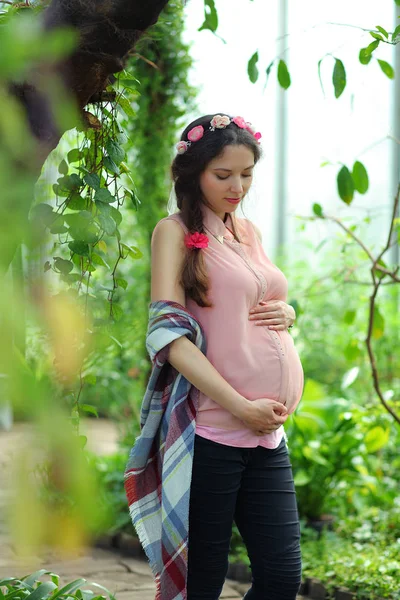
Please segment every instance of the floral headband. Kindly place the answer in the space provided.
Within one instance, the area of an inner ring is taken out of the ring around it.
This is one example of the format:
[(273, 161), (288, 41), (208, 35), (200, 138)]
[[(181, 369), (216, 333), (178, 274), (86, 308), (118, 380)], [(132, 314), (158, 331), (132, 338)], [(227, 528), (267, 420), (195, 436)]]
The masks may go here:
[[(258, 143), (262, 136), (260, 132), (256, 132), (251, 123), (245, 121), (243, 117), (237, 116), (231, 119), (229, 116), (215, 115), (210, 122), (209, 131), (215, 131), (215, 129), (225, 129), (229, 124), (233, 123), (240, 128), (246, 130), (254, 136)], [(199, 141), (203, 136), (205, 132), (203, 126), (199, 125), (190, 130), (187, 135), (188, 141), (181, 141), (176, 144), (176, 147), (178, 154), (182, 154), (186, 152), (193, 142)]]

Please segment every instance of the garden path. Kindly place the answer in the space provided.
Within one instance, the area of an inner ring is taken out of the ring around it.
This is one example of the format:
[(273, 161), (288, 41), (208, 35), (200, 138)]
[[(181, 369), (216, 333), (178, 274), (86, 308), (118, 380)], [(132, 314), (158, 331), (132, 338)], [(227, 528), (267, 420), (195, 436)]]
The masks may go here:
[[(0, 578), (13, 576), (20, 577), (39, 569), (44, 568), (60, 575), (60, 585), (76, 579), (83, 578), (103, 585), (116, 595), (117, 600), (154, 600), (154, 587), (152, 575), (147, 563), (138, 559), (129, 558), (117, 552), (99, 548), (88, 547), (69, 557), (58, 555), (53, 551), (41, 555), (28, 558), (18, 557), (7, 531), (6, 512), (5, 508), (10, 494), (10, 483), (12, 476), (12, 463), (17, 451), (29, 444), (32, 434), (32, 426), (25, 423), (16, 423), (10, 431), (0, 431)], [(111, 421), (90, 419), (82, 423), (82, 431), (88, 438), (88, 449), (103, 454), (110, 454), (117, 450), (118, 430)], [(221, 600), (240, 600), (249, 586), (228, 580), (224, 587)]]

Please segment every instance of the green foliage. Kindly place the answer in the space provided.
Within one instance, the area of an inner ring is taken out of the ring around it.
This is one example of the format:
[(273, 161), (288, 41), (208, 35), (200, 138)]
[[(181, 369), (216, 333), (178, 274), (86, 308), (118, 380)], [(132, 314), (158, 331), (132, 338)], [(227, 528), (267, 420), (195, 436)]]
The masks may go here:
[(203, 25), (199, 29), (199, 31), (206, 29), (210, 30), (211, 32), (215, 33), (218, 27), (218, 14), (215, 5), (215, 0), (204, 0), (204, 5), (205, 19)]
[(399, 544), (396, 542), (389, 544), (386, 540), (380, 543), (361, 543), (352, 539), (344, 538), (334, 533), (325, 532), (320, 540), (314, 538), (310, 535), (308, 540), (304, 541), (302, 545), (303, 567), (303, 578), (315, 578), (321, 581), (332, 595), (336, 587), (342, 586), (357, 594), (357, 598), (372, 599), (386, 598), (393, 600), (398, 600), (398, 584), (400, 571), (399, 552)]
[[(42, 569), (20, 578), (12, 577), (3, 578), (0, 582), (0, 597), (4, 600), (9, 600), (17, 598), (21, 600), (27, 599), (32, 600), (104, 600), (107, 598), (110, 600), (115, 600), (115, 596), (106, 588), (99, 584), (80, 578), (70, 582), (61, 587), (59, 583), (60, 576), (53, 572)], [(82, 586), (96, 587), (107, 595), (97, 594), (92, 590), (86, 589)]]
[(255, 83), (258, 79), (259, 75), (259, 71), (258, 70), (257, 65), (259, 58), (258, 52), (255, 52), (248, 62), (248, 75), (251, 82), (251, 83)]
[(107, 533), (117, 533), (123, 531), (131, 534), (135, 532), (128, 509), (123, 476), (128, 458), (128, 449), (125, 453), (122, 449), (119, 453), (113, 455), (107, 456), (88, 455), (89, 461), (93, 469), (95, 470), (100, 492), (100, 502), (104, 503), (107, 508), (107, 512), (112, 515), (112, 519), (108, 525)]
[(335, 64), (333, 72), (333, 82), (335, 94), (335, 98), (339, 98), (343, 92), (346, 86), (347, 81), (345, 68), (342, 61), (339, 59), (335, 58)]
[(354, 182), (351, 174), (349, 170), (345, 165), (340, 170), (337, 176), (337, 182), (338, 192), (341, 199), (347, 204), (351, 204), (354, 194)]
[(278, 64), (278, 69), (277, 73), (278, 81), (282, 88), (286, 90), (290, 87), (291, 83), (291, 78), (285, 61), (281, 59)]

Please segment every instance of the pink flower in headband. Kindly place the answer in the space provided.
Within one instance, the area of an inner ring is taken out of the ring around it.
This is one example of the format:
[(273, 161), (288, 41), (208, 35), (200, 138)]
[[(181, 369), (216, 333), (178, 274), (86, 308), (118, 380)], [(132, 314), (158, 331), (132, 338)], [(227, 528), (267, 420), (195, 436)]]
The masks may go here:
[(188, 143), (185, 141), (181, 141), (176, 144), (176, 147), (178, 154), (182, 154), (185, 153), (190, 145), (190, 143)]
[(189, 233), (185, 235), (184, 242), (186, 247), (190, 249), (198, 249), (207, 248), (209, 244), (209, 238), (204, 234), (197, 232), (191, 234)]
[(250, 122), (246, 122), (246, 130), (250, 132), (253, 136), (254, 134), (255, 136), (256, 130)]
[(231, 123), (231, 119), (227, 116), (217, 115), (215, 115), (212, 119), (210, 123), (211, 125), (211, 129), (213, 130), (216, 128), (221, 129), (226, 127)]
[(189, 141), (194, 142), (198, 141), (199, 140), (203, 137), (204, 133), (204, 128), (200, 125), (199, 125), (190, 130), (187, 135)]
[(246, 129), (247, 129), (248, 125), (244, 118), (239, 116), (237, 116), (232, 119), (232, 122), (236, 124), (239, 128)]

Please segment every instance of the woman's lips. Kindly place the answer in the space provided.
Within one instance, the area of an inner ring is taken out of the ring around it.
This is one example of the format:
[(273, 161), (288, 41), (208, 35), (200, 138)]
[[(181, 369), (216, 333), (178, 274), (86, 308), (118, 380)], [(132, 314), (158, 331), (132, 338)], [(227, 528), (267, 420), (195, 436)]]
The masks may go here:
[(234, 204), (238, 204), (240, 201), (240, 197), (239, 199), (231, 198), (225, 198), (229, 203)]

